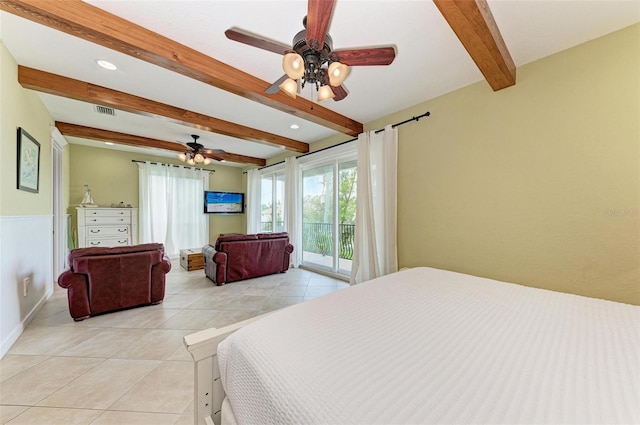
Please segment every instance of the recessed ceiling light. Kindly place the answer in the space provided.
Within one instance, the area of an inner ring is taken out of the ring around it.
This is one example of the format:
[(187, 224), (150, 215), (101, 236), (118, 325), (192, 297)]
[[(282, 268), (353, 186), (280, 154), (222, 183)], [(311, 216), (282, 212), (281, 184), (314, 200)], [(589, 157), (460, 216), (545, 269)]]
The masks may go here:
[(109, 70), (117, 70), (117, 66), (110, 62), (105, 60), (96, 60), (96, 63), (103, 68)]
[(299, 129), (299, 125), (295, 124), (291, 124), (290, 127), (292, 129)]
[(112, 142), (105, 142), (106, 145), (112, 146), (115, 144)]

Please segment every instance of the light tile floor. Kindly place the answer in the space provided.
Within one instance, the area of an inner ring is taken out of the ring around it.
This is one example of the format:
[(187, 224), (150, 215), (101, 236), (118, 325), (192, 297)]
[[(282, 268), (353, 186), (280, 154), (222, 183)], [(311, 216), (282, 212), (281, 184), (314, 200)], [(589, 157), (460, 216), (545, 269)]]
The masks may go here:
[(193, 424), (193, 363), (182, 342), (185, 335), (207, 328), (224, 326), (348, 287), (347, 283), (302, 269), (292, 269), (285, 273), (237, 282), (218, 287), (205, 277), (203, 270), (187, 272), (175, 261), (167, 278), (165, 301), (161, 305), (144, 307), (98, 316), (75, 323), (68, 314), (66, 290), (58, 288), (10, 350), (0, 361), (0, 424), (124, 425), (133, 424)]

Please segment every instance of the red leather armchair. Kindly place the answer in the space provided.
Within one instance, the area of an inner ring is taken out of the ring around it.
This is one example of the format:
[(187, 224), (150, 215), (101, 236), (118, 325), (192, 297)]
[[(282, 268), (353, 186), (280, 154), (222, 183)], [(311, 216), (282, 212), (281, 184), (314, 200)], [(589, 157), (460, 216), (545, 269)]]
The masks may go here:
[(257, 234), (220, 236), (214, 246), (206, 245), (203, 249), (203, 255), (205, 263), (205, 275), (219, 286), (226, 283), (270, 274), (287, 272), (290, 265), (290, 255), (293, 251), (293, 247), (289, 242), (289, 238), (286, 232), (279, 233), (263, 233)]
[(144, 244), (132, 246), (107, 248), (83, 248), (72, 250), (69, 256), (70, 269), (62, 273), (58, 279), (58, 285), (68, 290), (69, 311), (74, 320), (79, 321), (98, 314), (139, 306), (162, 303), (165, 292), (165, 276), (171, 269), (171, 263), (164, 253), (164, 244)]

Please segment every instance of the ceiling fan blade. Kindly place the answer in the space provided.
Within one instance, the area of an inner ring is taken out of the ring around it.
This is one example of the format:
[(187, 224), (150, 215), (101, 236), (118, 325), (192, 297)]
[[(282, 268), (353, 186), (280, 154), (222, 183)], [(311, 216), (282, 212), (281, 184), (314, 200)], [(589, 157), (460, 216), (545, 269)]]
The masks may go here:
[(275, 94), (279, 92), (280, 90), (279, 85), (283, 83), (289, 77), (285, 74), (276, 81), (265, 90), (265, 93), (270, 94)]
[(235, 27), (226, 30), (225, 33), (226, 37), (232, 40), (258, 48), (279, 54), (284, 55), (286, 51), (291, 49), (291, 46), (275, 41), (263, 37)]
[(205, 148), (204, 153), (208, 155), (222, 154), (226, 154), (226, 151), (225, 151), (221, 149), (206, 149)]
[(198, 151), (202, 149), (203, 147), (203, 145), (199, 143), (195, 142), (189, 142), (185, 144), (193, 151)]
[(335, 50), (331, 52), (331, 60), (335, 58), (340, 62), (349, 66), (390, 65), (395, 58), (396, 53), (394, 47), (378, 47), (376, 48), (346, 49), (342, 50)]
[(314, 50), (322, 50), (330, 22), (335, 0), (309, 0), (308, 5), (306, 33), (306, 41), (308, 46)]
[(214, 155), (215, 154), (204, 154), (205, 157), (215, 161), (223, 161), (224, 159), (223, 157)]
[(343, 85), (342, 85), (334, 87), (334, 86), (331, 87), (333, 92), (335, 95), (333, 99), (334, 101), (338, 101), (342, 100), (349, 94)]

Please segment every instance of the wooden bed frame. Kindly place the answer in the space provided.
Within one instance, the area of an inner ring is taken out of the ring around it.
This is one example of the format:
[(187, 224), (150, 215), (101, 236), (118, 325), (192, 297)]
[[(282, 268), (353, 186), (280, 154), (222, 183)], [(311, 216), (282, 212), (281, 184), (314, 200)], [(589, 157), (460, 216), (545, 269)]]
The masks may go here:
[(225, 393), (220, 378), (220, 373), (217, 358), (217, 350), (218, 344), (235, 331), (269, 314), (269, 313), (221, 328), (210, 328), (184, 337), (184, 344), (194, 360), (194, 425), (220, 425), (222, 403), (225, 397)]

